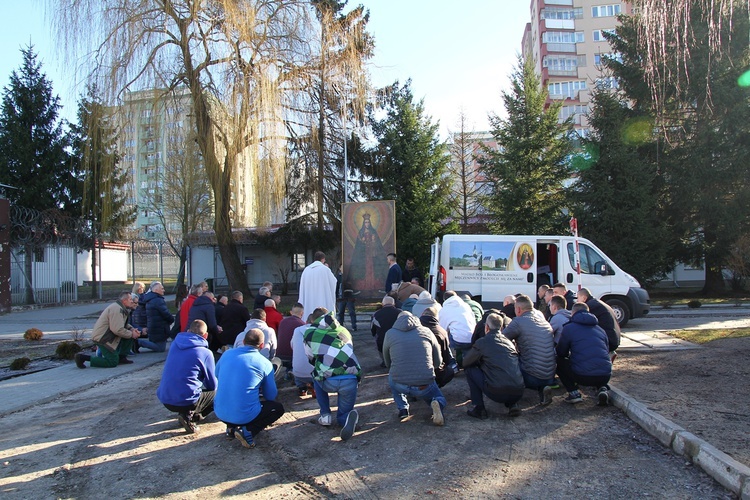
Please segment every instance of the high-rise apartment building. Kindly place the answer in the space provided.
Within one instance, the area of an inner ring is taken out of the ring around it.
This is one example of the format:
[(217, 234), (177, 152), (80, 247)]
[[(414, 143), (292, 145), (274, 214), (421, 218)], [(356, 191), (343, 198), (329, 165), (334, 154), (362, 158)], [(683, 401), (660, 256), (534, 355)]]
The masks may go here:
[(572, 117), (576, 131), (585, 136), (588, 132), (588, 123), (586, 119), (591, 92), (596, 85), (614, 86), (617, 82), (603, 73), (602, 56), (616, 56), (604, 36), (605, 32), (616, 29), (618, 15), (631, 13), (632, 7), (627, 1), (607, 0), (531, 0), (530, 9), (531, 22), (527, 24), (523, 37), (522, 46), (524, 57), (532, 57), (536, 65), (536, 73), (541, 76), (541, 83), (548, 87), (550, 101), (562, 101), (560, 120)]
[[(128, 192), (128, 203), (138, 207), (135, 229), (138, 236), (148, 239), (163, 239), (165, 229), (155, 209), (161, 203), (163, 190), (175, 188), (164, 184), (164, 170), (169, 168), (179, 172), (180, 164), (193, 147), (186, 141), (194, 141), (194, 129), (191, 98), (187, 89), (178, 89), (168, 93), (161, 89), (137, 91), (127, 94), (117, 116), (121, 120), (118, 149), (121, 155), (120, 167), (129, 171), (131, 182)], [(258, 181), (256, 172), (241, 165), (250, 165), (251, 160), (247, 154), (241, 154), (238, 160), (239, 166), (231, 183), (231, 211), (235, 228), (259, 225), (258, 214), (252, 183)], [(270, 224), (283, 223), (284, 206), (262, 208), (270, 217)], [(166, 229), (179, 230), (179, 224), (175, 221), (166, 221), (172, 227)], [(204, 187), (207, 193), (212, 190), (207, 180)], [(201, 159), (199, 154), (195, 159), (200, 165)]]

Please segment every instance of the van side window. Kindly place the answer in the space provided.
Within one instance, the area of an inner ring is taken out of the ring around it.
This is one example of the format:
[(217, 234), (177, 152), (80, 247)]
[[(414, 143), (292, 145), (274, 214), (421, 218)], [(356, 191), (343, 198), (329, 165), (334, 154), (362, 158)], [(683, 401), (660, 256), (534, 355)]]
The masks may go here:
[[(600, 270), (596, 267), (606, 261), (594, 249), (584, 243), (580, 243), (579, 246), (580, 250), (581, 272), (583, 274), (598, 274)], [(571, 267), (575, 268), (575, 247), (573, 243), (568, 243), (567, 248)]]

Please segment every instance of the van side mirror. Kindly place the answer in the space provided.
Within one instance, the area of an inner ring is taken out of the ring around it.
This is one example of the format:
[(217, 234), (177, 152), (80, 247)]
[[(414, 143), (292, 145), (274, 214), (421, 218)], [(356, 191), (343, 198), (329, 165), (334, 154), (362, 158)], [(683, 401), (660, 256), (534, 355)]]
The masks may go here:
[(605, 261), (600, 261), (596, 263), (595, 267), (598, 271), (601, 276), (607, 276), (611, 274), (611, 269), (607, 262)]

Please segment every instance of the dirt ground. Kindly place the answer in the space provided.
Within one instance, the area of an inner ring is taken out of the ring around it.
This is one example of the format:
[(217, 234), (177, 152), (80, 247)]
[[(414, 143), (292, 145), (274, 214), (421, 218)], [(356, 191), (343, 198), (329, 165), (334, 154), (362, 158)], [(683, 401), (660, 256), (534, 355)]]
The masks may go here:
[[(617, 409), (596, 407), (591, 396), (580, 405), (565, 405), (560, 389), (550, 407), (538, 407), (536, 394), (528, 391), (522, 402), (523, 415), (511, 420), (502, 406), (488, 401), (490, 420), (480, 421), (466, 417), (468, 388), (461, 374), (444, 391), (449, 403), (444, 428), (431, 426), (429, 406), (422, 402), (412, 402), (413, 420), (400, 423), (388, 388), (386, 371), (380, 368), (372, 336), (361, 331), (355, 334), (355, 349), (367, 374), (359, 389), (360, 426), (351, 441), (341, 442), (336, 428), (323, 428), (314, 423), (319, 410), (313, 398), (300, 399), (290, 381), (280, 385), (280, 399), (287, 411), (279, 422), (256, 439), (257, 447), (249, 451), (223, 435), (224, 425), (211, 416), (196, 435), (186, 435), (172, 414), (160, 405), (154, 394), (163, 368), (161, 364), (111, 380), (81, 392), (0, 419), (0, 494), (4, 498), (186, 498), (230, 496), (298, 498), (447, 498), (464, 497), (491, 498), (594, 497), (733, 498), (730, 494), (692, 464), (661, 446)], [(617, 361), (615, 384), (661, 411), (666, 399), (676, 406), (664, 407), (668, 416), (697, 433), (706, 431), (692, 428), (693, 422), (723, 422), (708, 410), (726, 411), (727, 426), (716, 431), (717, 440), (739, 438), (747, 427), (746, 402), (735, 404), (737, 388), (747, 387), (747, 346), (734, 345), (691, 352), (692, 363), (682, 361), (686, 354), (666, 353), (657, 358), (644, 354), (623, 354)], [(720, 449), (729, 451), (711, 435), (701, 434)], [(70, 377), (78, 372), (70, 362)], [(719, 404), (716, 399), (727, 395), (727, 400)]]
[(725, 452), (740, 462), (750, 466), (750, 408), (747, 396), (750, 385), (750, 337), (718, 340), (704, 345), (702, 349), (667, 352), (626, 352), (616, 360), (612, 382), (613, 384), (650, 408)]

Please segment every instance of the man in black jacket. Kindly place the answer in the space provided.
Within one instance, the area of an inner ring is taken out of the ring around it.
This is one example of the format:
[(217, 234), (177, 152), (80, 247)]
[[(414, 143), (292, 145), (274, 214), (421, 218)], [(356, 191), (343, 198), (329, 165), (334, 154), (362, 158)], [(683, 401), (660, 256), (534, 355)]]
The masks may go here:
[[(398, 316), (403, 311), (396, 307), (394, 298), (386, 295), (382, 300), (382, 307), (373, 314), (372, 318), (371, 329), (372, 335), (376, 337), (377, 349), (382, 360), (383, 343), (386, 332), (392, 328)], [(381, 367), (385, 367), (385, 361), (381, 361)]]
[(486, 419), (488, 415), (484, 405), (483, 395), (496, 402), (503, 403), (509, 410), (509, 416), (514, 417), (520, 415), (521, 411), (518, 402), (522, 397), (525, 387), (518, 360), (518, 355), (512, 342), (501, 333), (501, 327), (504, 320), (497, 314), (490, 314), (485, 320), (485, 336), (478, 339), (464, 355), (463, 363), (474, 409), (466, 411), (468, 415), (475, 418)]
[(164, 352), (166, 349), (166, 342), (170, 332), (170, 326), (174, 320), (174, 318), (167, 308), (164, 296), (165, 288), (160, 282), (156, 281), (151, 284), (149, 292), (144, 296), (143, 301), (146, 305), (148, 336), (147, 340), (139, 340), (139, 346), (157, 352)]
[(222, 313), (219, 323), (223, 330), (219, 335), (220, 345), (233, 345), (235, 339), (240, 332), (244, 331), (247, 323), (250, 319), (250, 313), (244, 303), (244, 297), (242, 291), (234, 291), (231, 295), (231, 301), (227, 304)]

